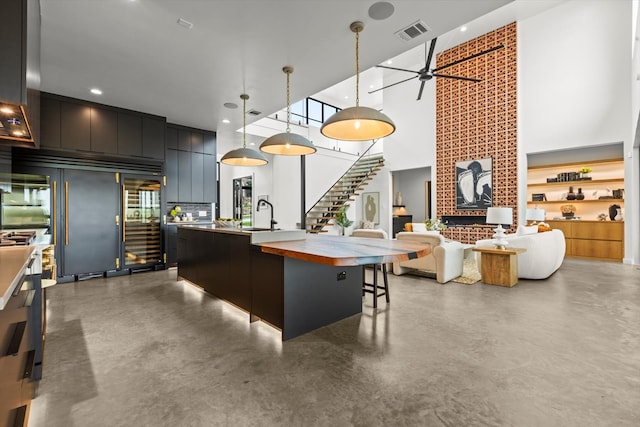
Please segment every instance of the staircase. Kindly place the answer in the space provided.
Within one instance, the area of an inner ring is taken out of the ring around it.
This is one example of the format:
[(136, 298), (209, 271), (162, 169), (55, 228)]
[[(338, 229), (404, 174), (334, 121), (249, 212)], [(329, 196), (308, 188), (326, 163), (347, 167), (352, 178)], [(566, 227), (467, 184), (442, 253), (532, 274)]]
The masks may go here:
[(358, 196), (360, 191), (384, 165), (384, 160), (381, 154), (360, 157), (352, 166), (324, 195), (306, 214), (306, 230), (310, 233), (318, 233), (327, 232), (326, 226), (333, 225), (331, 221), (336, 219), (337, 213), (351, 202), (355, 200), (355, 196)]

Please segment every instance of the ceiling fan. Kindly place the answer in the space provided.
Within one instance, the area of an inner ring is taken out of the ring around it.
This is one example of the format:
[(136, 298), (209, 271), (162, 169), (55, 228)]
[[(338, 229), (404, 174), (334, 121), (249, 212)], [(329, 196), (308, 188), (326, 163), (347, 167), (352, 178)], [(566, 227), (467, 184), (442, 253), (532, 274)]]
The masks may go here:
[[(480, 82), (481, 79), (443, 74), (440, 71), (450, 67), (500, 49), (504, 47), (502, 44), (455, 61), (451, 63), (433, 69), (429, 69), (434, 52), (437, 37), (431, 40), (428, 54), (426, 54), (426, 58), (425, 67), (417, 71), (380, 65), (375, 67), (390, 69), (400, 71), (415, 73), (416, 76), (370, 91), (369, 94), (418, 78), (421, 82), (418, 95), (417, 100), (421, 99), (422, 94), (425, 84), (425, 82), (430, 80), (434, 77), (438, 77), (475, 82)], [(426, 52), (426, 42), (425, 44), (425, 54)]]

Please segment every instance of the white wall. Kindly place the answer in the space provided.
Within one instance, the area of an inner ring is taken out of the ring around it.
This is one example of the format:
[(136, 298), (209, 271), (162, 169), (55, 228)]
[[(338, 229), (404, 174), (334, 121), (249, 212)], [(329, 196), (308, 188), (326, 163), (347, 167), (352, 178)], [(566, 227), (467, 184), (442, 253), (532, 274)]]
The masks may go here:
[(614, 143), (623, 143), (625, 156), (625, 263), (640, 263), (640, 246), (633, 237), (640, 221), (637, 210), (638, 191), (637, 158), (633, 158), (634, 121), (632, 111), (632, 89), (638, 90), (637, 84), (632, 87), (632, 3), (627, 1), (590, 0), (586, 1), (570, 1), (518, 23), (518, 105), (520, 160), (520, 206), (526, 206), (526, 154), (573, 148), (578, 149)]
[[(436, 133), (435, 122), (436, 118), (435, 105), (435, 80), (427, 81), (420, 101), (416, 101), (419, 87), (418, 79), (394, 86), (384, 90), (384, 112), (396, 123), (396, 132), (386, 138), (384, 147), (385, 163), (392, 171), (419, 168), (429, 166), (435, 166), (435, 143)], [(406, 73), (391, 73), (384, 76), (384, 84), (389, 84), (399, 81), (403, 78), (407, 78)]]
[(570, 1), (518, 23), (519, 117), (519, 142), (526, 152), (552, 151), (559, 148), (578, 147), (624, 141), (628, 138), (631, 91), (629, 80), (631, 40), (629, 16), (631, 2), (617, 1)]

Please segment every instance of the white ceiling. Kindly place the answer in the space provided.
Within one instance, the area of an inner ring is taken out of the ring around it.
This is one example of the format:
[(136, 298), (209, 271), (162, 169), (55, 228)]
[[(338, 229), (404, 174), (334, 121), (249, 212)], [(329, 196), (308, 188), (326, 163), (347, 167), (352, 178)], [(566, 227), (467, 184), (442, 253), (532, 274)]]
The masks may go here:
[[(261, 115), (247, 120), (257, 120), (286, 106), (284, 65), (292, 65), (295, 70), (291, 77), (291, 100), (295, 101), (325, 90), (323, 100), (341, 107), (353, 106), (355, 93), (353, 80), (343, 82), (355, 74), (354, 35), (349, 28), (351, 21), (362, 20), (366, 26), (360, 37), (360, 69), (365, 70), (418, 46), (403, 60), (407, 68), (424, 61), (423, 43), (473, 21), (502, 6), (499, 19), (505, 24), (514, 20), (521, 9), (543, 10), (562, 0), (519, 0), (511, 4), (509, 0), (389, 0), (395, 7), (394, 15), (385, 20), (374, 20), (368, 16), (368, 9), (375, 1), (343, 0), (40, 0), (42, 17), (41, 42), (41, 90), (164, 116), (169, 122), (222, 132), (238, 129), (242, 125), (241, 92), (251, 95), (246, 108), (261, 111)], [(363, 105), (381, 105), (382, 91), (369, 103), (366, 91), (381, 84), (380, 68), (361, 74), (360, 98)], [(393, 33), (419, 19), (423, 20), (432, 30), (408, 43)], [(450, 47), (465, 40), (450, 37), (437, 44), (439, 48)], [(479, 26), (466, 34), (468, 39), (487, 32)], [(187, 29), (177, 23), (180, 17), (194, 24), (193, 29)], [(105, 92), (100, 96), (92, 95), (88, 90), (96, 86)], [(240, 107), (234, 110), (223, 107), (226, 102), (236, 103)], [(500, 25), (489, 22), (490, 30)], [(224, 118), (231, 120), (231, 124), (222, 124)], [(345, 90), (350, 98), (344, 99)]]

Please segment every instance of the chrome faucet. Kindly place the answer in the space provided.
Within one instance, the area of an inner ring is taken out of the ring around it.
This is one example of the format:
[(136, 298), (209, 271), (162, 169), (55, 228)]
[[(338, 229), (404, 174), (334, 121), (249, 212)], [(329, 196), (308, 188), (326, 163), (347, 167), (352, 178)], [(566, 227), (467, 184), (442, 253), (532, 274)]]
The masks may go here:
[(266, 200), (262, 198), (258, 200), (257, 205), (257, 211), (260, 211), (260, 207), (264, 205), (268, 205), (271, 209), (270, 210), (271, 214), (270, 223), (270, 228), (273, 232), (275, 224), (278, 222), (274, 220), (273, 205), (269, 202)]

